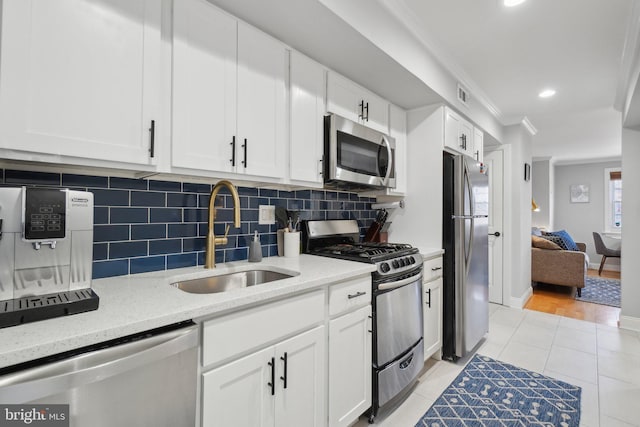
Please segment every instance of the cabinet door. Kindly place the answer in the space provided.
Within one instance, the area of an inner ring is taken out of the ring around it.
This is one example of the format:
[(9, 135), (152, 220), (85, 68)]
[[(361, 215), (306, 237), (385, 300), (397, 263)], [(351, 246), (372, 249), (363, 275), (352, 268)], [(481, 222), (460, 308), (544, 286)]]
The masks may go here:
[(325, 351), (325, 327), (321, 326), (276, 345), (275, 352), (277, 364), (275, 414), (276, 426), (295, 427), (301, 426), (318, 427), (325, 425)]
[(181, 0), (174, 3), (173, 26), (173, 109), (172, 166), (204, 170), (232, 172), (239, 161), (234, 156), (232, 143), (236, 130), (236, 82), (237, 20), (220, 11), (204, 0)]
[(257, 176), (284, 178), (286, 139), (286, 96), (285, 79), (287, 64), (286, 50), (282, 44), (254, 28), (242, 23), (238, 23), (238, 139), (237, 144), (238, 150), (239, 170)]
[(458, 140), (463, 142), (462, 153), (470, 157), (474, 157), (474, 146), (473, 142), (474, 132), (473, 126), (463, 118), (460, 122), (458, 133)]
[[(277, 369), (277, 363), (274, 359), (274, 348), (270, 347), (203, 374), (202, 395), (202, 427), (231, 426), (247, 426), (270, 427), (274, 426), (274, 403), (275, 395), (272, 395), (270, 383), (272, 376), (272, 369)], [(273, 360), (274, 366), (270, 366)]]
[(363, 122), (365, 126), (375, 129), (386, 134), (389, 134), (389, 103), (385, 100), (374, 94), (367, 92), (363, 97), (365, 101), (365, 116)]
[(432, 356), (435, 352), (439, 350), (441, 346), (442, 326), (442, 279), (441, 277), (430, 282), (423, 283), (423, 298), (424, 344), (424, 353), (425, 361)]
[(482, 130), (474, 127), (473, 148), (473, 153), (474, 157), (478, 162), (483, 163), (483, 140), (484, 136)]
[(0, 72), (0, 147), (24, 152), (39, 153), (148, 165), (156, 162), (150, 157), (151, 121), (155, 121), (156, 129), (167, 124), (159, 123), (160, 62), (161, 40), (160, 32), (161, 2), (154, 0), (62, 0), (58, 1), (8, 0), (2, 4), (2, 60)]
[(457, 152), (462, 153), (464, 152), (464, 146), (463, 142), (460, 138), (459, 130), (460, 128), (462, 119), (458, 114), (448, 108), (445, 108), (445, 134), (444, 145), (449, 148)]
[(334, 113), (355, 122), (361, 122), (363, 115), (361, 104), (364, 100), (361, 89), (357, 87), (354, 83), (335, 73), (329, 71), (327, 79), (327, 108), (328, 112)]
[(390, 123), (390, 136), (394, 138), (396, 143), (395, 156), (395, 166), (396, 184), (394, 189), (389, 193), (393, 195), (404, 195), (406, 191), (407, 179), (407, 164), (406, 160), (407, 152), (406, 121), (406, 113), (403, 109), (391, 104), (389, 113)]
[(290, 153), (290, 179), (317, 184), (322, 184), (323, 180), (322, 174), (324, 95), (325, 80), (324, 76), (325, 70), (321, 65), (292, 50), (291, 55), (291, 130)]
[(354, 422), (363, 412), (371, 406), (371, 372), (372, 366), (371, 317), (371, 306), (365, 306), (358, 310), (344, 315), (330, 321), (329, 340), (329, 425), (333, 427), (347, 426)]

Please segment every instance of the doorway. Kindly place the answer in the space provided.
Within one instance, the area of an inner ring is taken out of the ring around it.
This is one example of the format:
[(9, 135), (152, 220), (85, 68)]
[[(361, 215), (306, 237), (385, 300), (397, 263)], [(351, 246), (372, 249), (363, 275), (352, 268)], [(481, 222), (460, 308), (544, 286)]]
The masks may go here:
[(504, 201), (504, 154), (502, 150), (497, 150), (484, 155), (484, 162), (486, 167), (489, 180), (489, 225), (488, 229), (489, 237), (489, 302), (504, 305), (504, 268), (503, 270), (504, 239), (503, 235), (504, 231), (503, 223)]

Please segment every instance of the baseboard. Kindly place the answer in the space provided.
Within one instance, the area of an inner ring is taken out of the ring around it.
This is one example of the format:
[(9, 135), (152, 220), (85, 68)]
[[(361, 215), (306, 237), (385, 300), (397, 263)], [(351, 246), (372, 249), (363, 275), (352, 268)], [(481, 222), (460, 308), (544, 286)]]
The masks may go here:
[(525, 292), (519, 297), (510, 297), (509, 303), (509, 307), (521, 309), (523, 309), (526, 304), (531, 297), (532, 297), (533, 291), (532, 287), (530, 285)]
[(619, 326), (621, 329), (625, 329), (629, 330), (638, 331), (640, 332), (640, 318), (627, 316), (623, 316), (621, 315), (619, 319)]
[[(608, 271), (606, 270), (620, 272), (621, 270), (620, 265), (605, 265), (605, 267), (602, 271)], [(589, 269), (598, 270), (599, 268), (599, 263), (589, 263), (588, 267)]]

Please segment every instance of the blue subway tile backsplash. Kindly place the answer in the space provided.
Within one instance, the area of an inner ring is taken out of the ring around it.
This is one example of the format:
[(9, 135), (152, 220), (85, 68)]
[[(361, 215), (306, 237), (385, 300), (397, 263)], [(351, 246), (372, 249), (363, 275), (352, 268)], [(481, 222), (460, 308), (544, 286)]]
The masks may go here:
[[(11, 185), (29, 185), (62, 186), (94, 193), (94, 223), (93, 278), (100, 278), (185, 267), (203, 265), (206, 241), (210, 184), (177, 182), (32, 171), (0, 169), (0, 182)], [(247, 259), (249, 244), (255, 230), (259, 233), (264, 257), (277, 255), (276, 233), (278, 225), (258, 225), (259, 205), (280, 206), (299, 213), (299, 219), (357, 219), (362, 235), (375, 217), (375, 211), (371, 209), (372, 198), (360, 196), (356, 193), (305, 189), (290, 191), (248, 187), (238, 187), (241, 206), (241, 224), (238, 229), (233, 226), (233, 201), (227, 189), (222, 189), (216, 200), (216, 223), (214, 229), (216, 235), (224, 235), (226, 225), (230, 226), (227, 245), (217, 245), (215, 259), (217, 263)]]

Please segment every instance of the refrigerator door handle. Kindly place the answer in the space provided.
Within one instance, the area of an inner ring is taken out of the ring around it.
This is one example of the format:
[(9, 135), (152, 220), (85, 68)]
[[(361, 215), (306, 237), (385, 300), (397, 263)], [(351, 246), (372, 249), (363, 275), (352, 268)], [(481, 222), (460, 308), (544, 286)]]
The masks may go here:
[(472, 250), (474, 241), (474, 218), (476, 217), (474, 209), (474, 201), (473, 192), (469, 175), (469, 171), (466, 164), (466, 161), (463, 160), (464, 170), (464, 181), (465, 189), (468, 193), (469, 200), (470, 206), (470, 215), (468, 215), (470, 222), (469, 241), (467, 246), (465, 241), (464, 249), (465, 253), (465, 276), (468, 276), (470, 267), (470, 263), (472, 254)]

